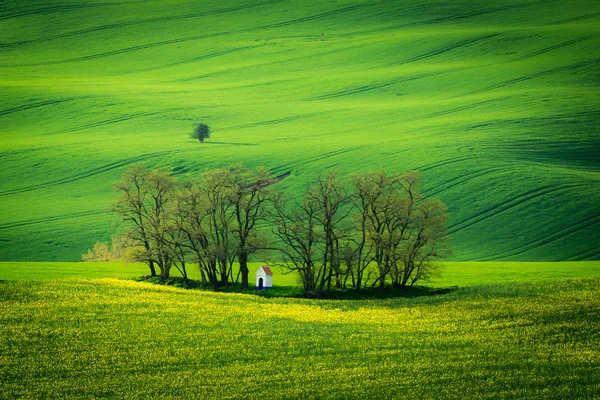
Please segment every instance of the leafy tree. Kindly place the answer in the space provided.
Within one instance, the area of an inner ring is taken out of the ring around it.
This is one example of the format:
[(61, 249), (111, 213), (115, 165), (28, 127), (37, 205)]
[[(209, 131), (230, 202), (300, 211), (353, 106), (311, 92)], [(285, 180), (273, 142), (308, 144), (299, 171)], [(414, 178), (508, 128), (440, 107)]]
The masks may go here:
[(276, 247), (280, 254), (281, 260), (278, 264), (287, 270), (297, 272), (301, 279), (306, 297), (310, 297), (319, 293), (318, 284), (325, 271), (324, 266), (318, 262), (323, 259), (323, 247), (318, 232), (318, 206), (309, 196), (305, 196), (301, 201), (293, 201), (279, 192), (274, 198), (271, 213), (269, 217), (272, 224), (272, 231), (280, 242)]
[(390, 272), (393, 259), (394, 250), (398, 243), (395, 230), (397, 223), (398, 198), (393, 184), (398, 180), (396, 176), (389, 177), (384, 171), (357, 174), (352, 177), (352, 182), (354, 186), (355, 203), (358, 208), (361, 233), (362, 238), (361, 243), (363, 252), (365, 246), (369, 246), (372, 258), (376, 263), (379, 275), (376, 282), (379, 282), (380, 287), (384, 287), (387, 276)]
[(250, 170), (238, 165), (231, 173), (233, 190), (229, 199), (233, 205), (234, 221), (232, 232), (237, 241), (237, 256), (241, 278), (241, 289), (247, 289), (249, 271), (247, 266), (249, 255), (265, 247), (265, 239), (258, 234), (256, 227), (258, 223), (265, 220), (265, 203), (272, 196), (269, 186), (274, 182), (270, 172), (264, 169), (259, 169), (255, 171)]
[(193, 180), (186, 183), (179, 195), (176, 208), (178, 228), (188, 240), (182, 245), (192, 252), (199, 266), (203, 283), (208, 284), (216, 291), (219, 287), (228, 285), (233, 275), (233, 263), (235, 259), (237, 246), (232, 231), (234, 215), (231, 201), (234, 191), (232, 171), (220, 169), (209, 171), (203, 174), (200, 180)]
[(445, 205), (438, 200), (425, 200), (419, 189), (421, 177), (415, 170), (401, 174), (387, 175), (384, 171), (357, 174), (352, 177), (358, 212), (364, 247), (368, 247), (377, 265), (379, 276), (376, 281), (383, 288), (389, 275), (393, 286), (413, 286), (417, 281), (430, 277), (436, 268), (435, 260), (445, 257), (450, 253), (445, 225), (448, 218)]
[(349, 213), (341, 211), (341, 205), (347, 198), (344, 187), (335, 170), (319, 176), (316, 183), (307, 187), (306, 195), (299, 201), (293, 201), (280, 194), (274, 198), (273, 209), (270, 219), (273, 225), (273, 232), (280, 242), (278, 249), (283, 259), (281, 265), (285, 268), (299, 273), (307, 296), (320, 295), (325, 289), (330, 290), (332, 278), (336, 276), (336, 286), (341, 286), (340, 251), (341, 225)]
[(328, 291), (331, 287), (332, 278), (335, 276), (336, 280), (336, 287), (341, 288), (340, 241), (344, 235), (344, 231), (342, 225), (344, 221), (349, 214), (350, 208), (346, 211), (342, 211), (341, 206), (348, 198), (345, 186), (339, 179), (338, 172), (334, 170), (319, 175), (315, 184), (310, 187), (308, 191), (308, 197), (317, 207), (318, 212), (316, 216), (320, 226), (324, 249), (323, 250), (323, 262), (324, 272), (319, 288), (321, 290), (327, 285)]
[(217, 252), (213, 250), (212, 236), (210, 233), (213, 228), (209, 220), (210, 207), (208, 206), (208, 202), (198, 182), (187, 182), (184, 186), (178, 197), (176, 209), (177, 221), (179, 229), (185, 236), (187, 240), (183, 244), (194, 256), (195, 260), (198, 264), (201, 278), (203, 285), (209, 285), (215, 292), (219, 288), (218, 265)]
[(210, 137), (211, 130), (209, 126), (203, 123), (198, 123), (194, 125), (194, 130), (190, 136), (190, 137), (194, 139), (198, 139), (200, 143), (204, 143), (204, 140)]
[(114, 209), (130, 224), (125, 233), (132, 243), (134, 260), (148, 263), (152, 277), (157, 275), (155, 265), (159, 267), (161, 280), (168, 280), (174, 257), (173, 248), (169, 239), (169, 233), (173, 228), (171, 215), (176, 179), (163, 170), (149, 170), (141, 164), (136, 164), (127, 169), (114, 187), (122, 194), (114, 205)]

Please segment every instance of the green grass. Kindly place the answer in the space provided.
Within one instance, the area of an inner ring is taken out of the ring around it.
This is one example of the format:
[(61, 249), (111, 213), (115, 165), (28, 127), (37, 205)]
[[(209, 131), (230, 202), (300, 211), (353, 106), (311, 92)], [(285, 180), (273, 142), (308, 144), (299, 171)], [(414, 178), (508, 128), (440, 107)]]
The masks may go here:
[(198, 292), (124, 280), (75, 278), (62, 280), (0, 282), (0, 380), (0, 397), (7, 398), (275, 398), (460, 398), (579, 399), (596, 397), (600, 389), (600, 297), (600, 279), (592, 278), (474, 286), (443, 295), (372, 301), (310, 301), (298, 299), (266, 299), (247, 295)]
[[(591, 261), (589, 262), (448, 262), (441, 264), (438, 275), (429, 281), (420, 282), (420, 284), (434, 288), (467, 287), (490, 283), (507, 283), (514, 282), (596, 277), (600, 276), (600, 262)], [(61, 262), (0, 262), (0, 280), (51, 280), (67, 278), (123, 278), (130, 279), (149, 274), (148, 268), (144, 265), (139, 263), (105, 263), (81, 262), (77, 263)], [(274, 272), (274, 291), (281, 294), (296, 292), (302, 286), (296, 273), (289, 273), (276, 266), (270, 266)], [(188, 266), (189, 279), (200, 280), (199, 271), (193, 266)], [(250, 263), (250, 284), (254, 284), (254, 273), (261, 264), (257, 263)], [(172, 276), (179, 276), (176, 269), (172, 269)]]
[[(115, 196), (110, 186), (131, 163), (170, 167), (179, 174), (197, 174), (204, 170), (242, 162), (250, 166), (264, 165), (276, 174), (292, 173), (278, 186), (295, 193), (322, 170), (337, 167), (343, 176), (360, 170), (385, 169), (391, 171), (422, 170), (427, 194), (448, 203), (455, 260), (555, 261), (600, 259), (599, 93), (597, 88), (600, 53), (600, 8), (597, 1), (504, 1), (462, 0), (442, 3), (433, 1), (371, 2), (359, 0), (321, 1), (216, 1), (98, 2), (93, 0), (47, 1), (6, 0), (0, 12), (0, 261), (74, 261), (98, 240), (107, 240), (120, 223), (108, 210)], [(213, 137), (203, 146), (188, 137), (194, 122), (206, 121), (213, 129)]]

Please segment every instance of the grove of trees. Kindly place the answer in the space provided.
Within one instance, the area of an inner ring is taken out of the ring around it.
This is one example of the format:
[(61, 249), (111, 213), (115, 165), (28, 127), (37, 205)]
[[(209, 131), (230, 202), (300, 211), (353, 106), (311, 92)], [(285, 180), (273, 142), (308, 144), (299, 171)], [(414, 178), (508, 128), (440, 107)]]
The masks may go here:
[(171, 268), (176, 268), (187, 284), (189, 267), (199, 268), (201, 284), (214, 290), (239, 282), (242, 289), (248, 288), (248, 263), (251, 256), (259, 251), (284, 269), (299, 274), (306, 296), (316, 296), (333, 289), (351, 289), (359, 291), (367, 287), (405, 287), (430, 277), (436, 270), (436, 261), (450, 254), (446, 229), (447, 213), (445, 205), (438, 200), (425, 198), (420, 190), (420, 175), (414, 171), (398, 174), (388, 174), (384, 171), (355, 173), (346, 182), (333, 170), (321, 174), (300, 193), (293, 195), (277, 190), (276, 180), (263, 168), (252, 170), (242, 166), (208, 171), (198, 177), (179, 180), (167, 171), (160, 169), (150, 170), (142, 165), (134, 165), (127, 169), (115, 186), (120, 196), (113, 208), (122, 218), (126, 226), (118, 242), (121, 250), (124, 246), (132, 259), (147, 264), (151, 275), (169, 280)]

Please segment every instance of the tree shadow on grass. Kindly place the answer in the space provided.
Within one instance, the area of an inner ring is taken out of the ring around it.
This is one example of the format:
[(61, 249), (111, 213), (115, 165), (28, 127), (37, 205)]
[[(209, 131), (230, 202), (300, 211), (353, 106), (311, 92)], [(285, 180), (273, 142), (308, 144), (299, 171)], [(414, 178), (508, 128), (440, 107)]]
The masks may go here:
[(230, 142), (210, 141), (207, 141), (202, 144), (207, 145), (222, 145), (241, 146), (259, 146), (259, 144), (254, 143), (250, 143)]
[[(406, 298), (413, 298), (429, 296), (435, 296), (448, 294), (458, 290), (458, 287), (442, 288), (435, 288), (420, 286), (397, 288), (390, 287), (380, 288), (366, 288), (359, 291), (351, 289), (336, 289), (316, 295), (310, 296), (306, 296), (301, 288), (294, 286), (278, 286), (271, 288), (259, 290), (251, 286), (243, 291), (239, 283), (219, 288), (219, 292), (228, 293), (242, 293), (267, 298), (308, 298), (318, 300), (358, 300), (381, 299)], [(134, 280), (161, 285), (177, 287), (187, 289), (211, 291), (210, 287), (203, 285), (200, 281), (190, 280), (186, 283), (182, 277), (172, 277), (164, 282), (158, 277), (149, 277), (145, 276)]]
[(429, 296), (434, 296), (448, 294), (458, 289), (458, 287), (444, 288), (433, 288), (422, 286), (416, 286), (412, 287), (400, 287), (396, 288), (392, 287), (378, 288), (367, 288), (357, 291), (352, 289), (340, 290), (338, 289), (323, 293), (312, 298), (319, 299), (344, 300), (358, 300), (381, 299), (406, 298), (413, 298)]

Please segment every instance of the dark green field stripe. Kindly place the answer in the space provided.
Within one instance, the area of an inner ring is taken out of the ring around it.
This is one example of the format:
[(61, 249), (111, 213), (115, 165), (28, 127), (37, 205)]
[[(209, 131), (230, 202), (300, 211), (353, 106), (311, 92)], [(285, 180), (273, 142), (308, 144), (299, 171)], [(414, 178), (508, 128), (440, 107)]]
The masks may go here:
[(20, 64), (8, 65), (11, 67), (26, 67), (63, 64), (90, 60), (112, 56), (130, 52), (148, 49), (166, 45), (177, 44), (202, 39), (218, 37), (250, 32), (265, 30), (322, 19), (330, 16), (357, 10), (369, 5), (354, 5), (327, 12), (283, 22), (267, 25), (257, 27), (240, 29), (232, 31), (220, 32), (211, 34), (197, 35), (181, 38), (167, 40), (140, 45), (89, 55), (67, 59), (35, 63)]
[(471, 226), (498, 215), (518, 206), (530, 201), (558, 191), (568, 189), (585, 186), (584, 184), (565, 184), (561, 185), (552, 185), (534, 189), (510, 198), (503, 202), (488, 208), (479, 213), (454, 224), (449, 227), (448, 231), (450, 234), (454, 234)]
[(42, 135), (55, 135), (59, 134), (75, 132), (87, 129), (93, 128), (126, 121), (142, 117), (146, 117), (161, 114), (161, 112), (139, 112), (141, 113), (130, 114), (110, 119), (95, 122), (71, 128), (68, 128), (56, 131), (45, 133)]
[(104, 3), (82, 4), (74, 4), (41, 8), (8, 14), (0, 14), (0, 20), (5, 20), (12, 19), (25, 16), (33, 15), (46, 14), (57, 13), (74, 10), (81, 9), (91, 8), (95, 8), (99, 6), (113, 6), (121, 3), (116, 2), (114, 3)]
[(565, 47), (567, 47), (581, 42), (600, 37), (599, 33), (598, 34), (590, 35), (578, 38), (551, 46), (544, 48), (529, 54), (518, 57), (510, 61), (518, 61), (534, 57), (543, 54)]
[(550, 122), (572, 119), (577, 120), (574, 122), (580, 122), (581, 119), (585, 118), (600, 119), (600, 110), (595, 110), (591, 111), (574, 112), (567, 114), (559, 114), (542, 117), (529, 117), (506, 119), (487, 120), (486, 122), (482, 122), (467, 126), (466, 129), (472, 129), (483, 128), (492, 126), (513, 125), (520, 125), (531, 122), (538, 123), (542, 123), (546, 124)]
[(150, 153), (122, 160), (104, 165), (94, 169), (65, 178), (43, 183), (28, 186), (2, 192), (0, 192), (0, 196), (4, 196), (41, 189), (73, 182), (100, 174), (111, 170), (156, 157), (157, 157), (166, 155), (177, 151), (162, 151), (160, 152)]
[(23, 41), (4, 43), (3, 47), (13, 47), (21, 45), (35, 44), (75, 36), (83, 34), (92, 33), (100, 31), (131, 26), (141, 25), (151, 23), (163, 23), (169, 21), (174, 21), (186, 19), (191, 19), (201, 17), (226, 13), (235, 11), (239, 11), (251, 8), (283, 2), (283, 0), (273, 0), (275, 1), (264, 2), (244, 5), (226, 8), (210, 11), (206, 11), (173, 16), (150, 18), (138, 20), (107, 24), (95, 27), (49, 36), (43, 38)]
[(26, 104), (21, 106), (10, 108), (11, 109), (0, 110), (0, 116), (11, 114), (16, 112), (25, 111), (32, 109), (46, 106), (59, 104), (61, 103), (84, 99), (91, 97), (89, 96), (81, 96), (79, 97), (74, 97), (56, 100), (51, 100), (33, 103)]
[(354, 87), (322, 95), (309, 98), (306, 100), (322, 100), (346, 96), (357, 94), (382, 88), (403, 83), (434, 76), (442, 74), (446, 72), (433, 72), (431, 73), (426, 73), (413, 76), (409, 77), (402, 77), (394, 79), (389, 81)]
[(424, 53), (420, 55), (409, 58), (393, 64), (396, 65), (402, 65), (414, 62), (419, 61), (433, 57), (470, 45), (484, 40), (500, 36), (500, 34), (491, 34), (459, 41), (446, 45), (434, 50)]
[(430, 198), (455, 187), (466, 183), (472, 180), (494, 173), (501, 171), (505, 171), (509, 169), (505, 167), (493, 167), (489, 168), (485, 168), (465, 175), (460, 175), (445, 182), (429, 190), (424, 193), (426, 198)]
[(47, 217), (16, 222), (5, 224), (0, 225), (0, 230), (9, 229), (19, 227), (32, 225), (37, 224), (49, 223), (62, 220), (71, 219), (103, 214), (110, 212), (108, 211), (89, 211), (85, 212), (74, 213), (65, 215)]
[(136, 73), (154, 71), (162, 69), (169, 68), (181, 65), (198, 62), (203, 60), (215, 58), (226, 55), (241, 51), (250, 49), (254, 49), (263, 45), (258, 45), (256, 46), (248, 46), (236, 48), (214, 52), (205, 54), (176, 62), (148, 68), (137, 69), (132, 72)]
[(597, 244), (594, 248), (576, 254), (567, 258), (557, 261), (579, 261), (594, 260), (598, 260), (600, 257), (600, 246), (599, 248)]
[(549, 25), (555, 25), (573, 22), (575, 22), (600, 16), (600, 12), (596, 12), (596, 13), (585, 14), (585, 15), (580, 16), (567, 19), (554, 22)]
[(600, 63), (600, 59), (593, 59), (579, 62), (560, 67), (553, 68), (546, 70), (512, 79), (493, 85), (473, 91), (463, 94), (466, 95), (478, 94), (508, 86), (552, 74), (577, 69), (584, 67), (597, 67), (598, 63)]
[[(539, 5), (539, 2), (531, 2), (529, 3), (517, 4), (493, 8), (484, 10), (468, 11), (452, 15), (447, 15), (435, 18), (429, 19), (406, 23), (402, 23), (390, 27), (384, 30), (395, 30), (426, 25), (439, 24), (448, 22), (453, 23), (472, 18), (496, 13)], [(401, 5), (401, 2), (397, 3)]]
[[(269, 61), (249, 66), (238, 67), (220, 71), (191, 76), (190, 77), (180, 78), (166, 82), (170, 83), (183, 82), (187, 82), (225, 74), (243, 70), (246, 70), (262, 66), (275, 66), (287, 64), (303, 60), (312, 59), (323, 56), (341, 53), (357, 47), (354, 46), (349, 46), (339, 49), (329, 50), (302, 56), (291, 57), (286, 59), (280, 60)], [(288, 81), (292, 81), (292, 79), (288, 79), (284, 80), (277, 80), (277, 82)], [(242, 87), (252, 87), (250, 86), (239, 86)]]
[(326, 112), (317, 112), (313, 113), (298, 115), (277, 119), (261, 121), (256, 122), (252, 123), (232, 126), (222, 128), (220, 131), (228, 131), (233, 130), (250, 128), (258, 126), (265, 126), (275, 124), (283, 123), (308, 118), (315, 116), (324, 114)]
[(475, 156), (459, 156), (434, 162), (433, 163), (425, 164), (415, 168), (414, 169), (418, 171), (428, 171), (435, 168), (446, 165), (475, 159)]
[(583, 220), (559, 230), (533, 242), (503, 252), (477, 259), (479, 261), (492, 261), (517, 255), (542, 247), (568, 236), (581, 231), (592, 227), (600, 223), (600, 215)]
[(294, 168), (298, 166), (308, 164), (317, 161), (325, 159), (343, 154), (362, 149), (362, 147), (351, 147), (353, 148), (348, 148), (325, 153), (307, 159), (303, 159), (296, 161), (280, 165), (272, 168), (271, 171), (290, 171)]
[(468, 110), (479, 106), (488, 104), (493, 103), (499, 101), (499, 99), (492, 99), (472, 103), (462, 106), (460, 106), (428, 114), (407, 119), (406, 122), (410, 122), (415, 121), (432, 118), (443, 116), (451, 114)]

